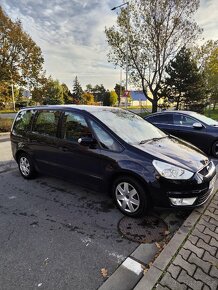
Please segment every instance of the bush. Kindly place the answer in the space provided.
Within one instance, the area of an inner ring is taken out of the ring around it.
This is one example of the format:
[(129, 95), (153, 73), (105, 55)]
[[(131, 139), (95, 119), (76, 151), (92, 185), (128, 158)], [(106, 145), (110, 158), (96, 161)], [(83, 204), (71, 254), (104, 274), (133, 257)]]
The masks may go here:
[(0, 132), (8, 132), (12, 129), (11, 128), (13, 122), (13, 119), (9, 118), (0, 118)]

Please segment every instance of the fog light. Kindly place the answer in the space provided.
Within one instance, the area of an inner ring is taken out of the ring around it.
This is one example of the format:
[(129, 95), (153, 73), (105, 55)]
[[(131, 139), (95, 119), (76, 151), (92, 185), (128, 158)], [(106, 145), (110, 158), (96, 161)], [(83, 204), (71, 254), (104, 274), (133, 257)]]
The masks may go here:
[(176, 206), (184, 206), (193, 205), (195, 201), (197, 198), (198, 197), (194, 197), (192, 198), (169, 198), (172, 204)]

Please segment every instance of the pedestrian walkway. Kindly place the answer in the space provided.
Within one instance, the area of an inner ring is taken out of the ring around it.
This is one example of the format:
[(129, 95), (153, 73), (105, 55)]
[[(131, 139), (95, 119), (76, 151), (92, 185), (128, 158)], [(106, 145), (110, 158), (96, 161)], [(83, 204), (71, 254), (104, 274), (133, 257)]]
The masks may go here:
[(199, 209), (195, 209), (182, 227), (173, 238), (140, 281), (133, 290), (143, 290), (156, 289), (160, 290), (164, 289), (181, 290), (192, 289), (201, 290), (205, 290), (209, 289), (214, 290), (218, 290), (218, 190), (208, 203)]

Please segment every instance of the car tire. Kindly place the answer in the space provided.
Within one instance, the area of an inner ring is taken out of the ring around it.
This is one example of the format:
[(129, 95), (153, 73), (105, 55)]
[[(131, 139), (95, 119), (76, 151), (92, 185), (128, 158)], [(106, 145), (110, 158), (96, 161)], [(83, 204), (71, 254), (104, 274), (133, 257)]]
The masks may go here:
[(145, 189), (138, 180), (132, 177), (124, 176), (118, 178), (114, 181), (112, 191), (113, 189), (113, 197), (116, 204), (116, 205), (121, 212), (128, 216), (133, 217), (139, 217), (145, 214), (147, 210), (148, 206), (148, 196), (146, 195), (146, 191)]
[(35, 177), (36, 173), (33, 163), (33, 162), (31, 158), (28, 154), (24, 153), (21, 153), (18, 158), (18, 164), (19, 170), (23, 178), (28, 179), (33, 179)]
[(218, 158), (218, 140), (214, 142), (212, 146), (211, 151), (212, 155), (216, 158)]

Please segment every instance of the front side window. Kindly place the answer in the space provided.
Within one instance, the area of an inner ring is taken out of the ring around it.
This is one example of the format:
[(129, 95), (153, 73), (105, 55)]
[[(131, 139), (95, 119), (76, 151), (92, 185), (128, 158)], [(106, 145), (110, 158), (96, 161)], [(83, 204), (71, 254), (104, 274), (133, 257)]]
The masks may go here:
[(174, 123), (175, 125), (188, 126), (192, 126), (196, 121), (196, 120), (188, 116), (181, 114), (175, 114), (174, 117)]
[(33, 129), (33, 132), (39, 133), (43, 135), (47, 135), (55, 137), (57, 133), (57, 129), (60, 115), (60, 112), (56, 111), (39, 111), (39, 113), (35, 121)]
[(70, 112), (65, 112), (64, 119), (63, 130), (62, 128), (63, 132), (64, 139), (70, 140), (71, 141), (78, 142), (78, 139), (82, 137), (86, 137), (91, 136), (91, 133), (87, 123), (84, 117), (84, 116), (81, 115), (76, 113)]
[(91, 120), (90, 122), (93, 130), (99, 141), (101, 145), (104, 149), (108, 149), (114, 151), (121, 151), (122, 149), (122, 148), (117, 141), (116, 141), (101, 127), (95, 122)]
[(15, 121), (13, 128), (13, 133), (19, 134), (27, 131), (30, 129), (30, 123), (33, 112), (32, 110), (25, 110), (20, 112), (19, 112)]

